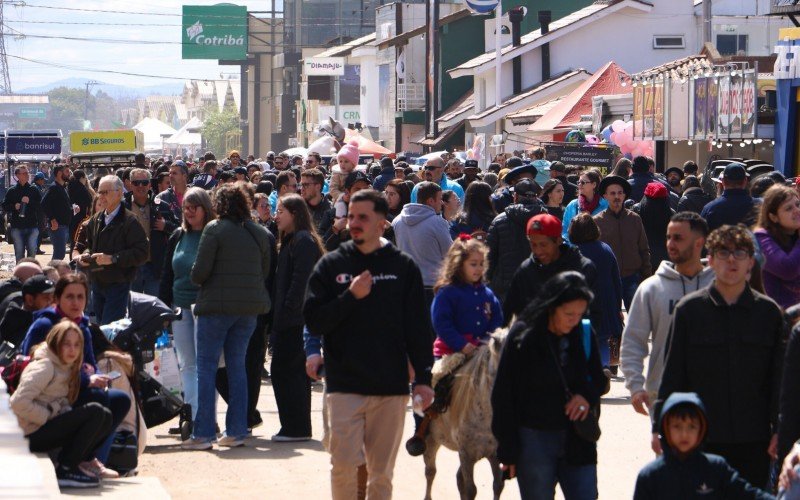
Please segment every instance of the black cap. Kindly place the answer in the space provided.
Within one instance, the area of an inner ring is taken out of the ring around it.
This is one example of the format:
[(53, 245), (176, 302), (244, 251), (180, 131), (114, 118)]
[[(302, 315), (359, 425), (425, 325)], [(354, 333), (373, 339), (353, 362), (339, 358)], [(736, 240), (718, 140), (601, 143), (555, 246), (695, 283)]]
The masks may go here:
[(27, 279), (22, 286), (22, 294), (35, 295), (45, 293), (53, 293), (55, 290), (55, 285), (53, 281), (49, 279), (44, 275), (36, 275)]
[(508, 189), (512, 192), (518, 196), (522, 196), (531, 198), (536, 196), (541, 189), (534, 180), (527, 179), (522, 179), (513, 186)]
[(747, 177), (747, 173), (745, 168), (742, 164), (738, 163), (729, 163), (724, 169), (720, 177), (721, 180), (726, 181), (740, 182), (745, 180)]
[(473, 159), (469, 159), (465, 161), (464, 166), (465, 169), (470, 168), (478, 169), (479, 168), (478, 163), (478, 161)]
[[(511, 184), (521, 175), (525, 173), (530, 173), (534, 178), (538, 175), (538, 170), (534, 165), (529, 164), (527, 165), (521, 165), (514, 168), (509, 172), (505, 176), (504, 180), (507, 184)], [(508, 165), (508, 161), (506, 164)]]
[(514, 169), (515, 168), (523, 165), (523, 160), (516, 156), (514, 156), (506, 160), (505, 165), (506, 168)]
[(239, 166), (234, 169), (234, 173), (237, 174), (247, 175), (247, 168), (245, 167)]
[(383, 157), (380, 161), (380, 166), (382, 170), (385, 169), (393, 168), (394, 164), (394, 163), (391, 158), (387, 157)]
[(367, 184), (371, 185), (371, 181), (367, 174), (359, 170), (355, 170), (349, 174), (346, 178), (344, 183), (345, 189), (350, 190), (357, 182), (362, 181), (367, 183)]

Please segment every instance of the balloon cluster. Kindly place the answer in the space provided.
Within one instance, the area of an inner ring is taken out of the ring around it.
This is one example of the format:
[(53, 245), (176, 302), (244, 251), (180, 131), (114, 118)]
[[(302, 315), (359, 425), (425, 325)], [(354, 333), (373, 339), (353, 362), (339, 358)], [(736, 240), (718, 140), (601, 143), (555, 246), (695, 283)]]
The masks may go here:
[(610, 125), (606, 127), (601, 131), (601, 135), (605, 141), (618, 147), (623, 155), (630, 159), (637, 156), (646, 156), (653, 157), (655, 144), (652, 140), (638, 140), (633, 138), (633, 121), (624, 122), (621, 120), (616, 120)]

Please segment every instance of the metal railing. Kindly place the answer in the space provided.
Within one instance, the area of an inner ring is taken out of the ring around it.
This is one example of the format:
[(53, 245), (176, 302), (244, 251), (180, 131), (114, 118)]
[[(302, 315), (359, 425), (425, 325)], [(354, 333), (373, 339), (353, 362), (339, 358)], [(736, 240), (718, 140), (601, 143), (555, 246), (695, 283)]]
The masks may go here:
[(405, 83), (397, 85), (397, 107), (398, 111), (424, 110), (425, 106), (425, 91), (423, 83)]

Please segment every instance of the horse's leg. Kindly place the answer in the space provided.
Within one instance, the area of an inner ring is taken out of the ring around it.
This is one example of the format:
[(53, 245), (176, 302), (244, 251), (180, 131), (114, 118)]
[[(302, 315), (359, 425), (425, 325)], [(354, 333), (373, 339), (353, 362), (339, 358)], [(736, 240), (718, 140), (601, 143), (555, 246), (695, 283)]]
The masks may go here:
[(423, 455), (425, 467), (426, 487), (426, 493), (425, 500), (431, 500), (432, 496), (432, 485), (437, 471), (436, 466), (436, 456), (440, 445), (431, 438), (431, 434), (430, 432), (426, 438), (426, 450)]
[(493, 484), (494, 500), (499, 500), (502, 491), (504, 487), (503, 472), (500, 467), (500, 462), (496, 457), (487, 458), (490, 464), (492, 469), (493, 479)]
[(477, 495), (477, 488), (474, 482), (474, 465), (476, 461), (475, 459), (463, 451), (459, 451), (460, 466), (458, 472), (461, 482), (461, 486), (460, 491), (462, 500), (474, 500)]

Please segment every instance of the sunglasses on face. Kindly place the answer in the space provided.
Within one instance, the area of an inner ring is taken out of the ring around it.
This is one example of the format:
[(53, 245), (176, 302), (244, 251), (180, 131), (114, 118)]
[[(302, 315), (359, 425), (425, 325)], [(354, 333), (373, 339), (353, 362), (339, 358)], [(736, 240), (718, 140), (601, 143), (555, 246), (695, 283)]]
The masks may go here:
[(144, 180), (132, 180), (131, 183), (132, 185), (141, 187), (150, 185), (151, 180), (147, 180), (143, 179)]
[(431, 171), (436, 170), (442, 168), (442, 167), (435, 166), (431, 165), (427, 165), (423, 168), (427, 171)]

